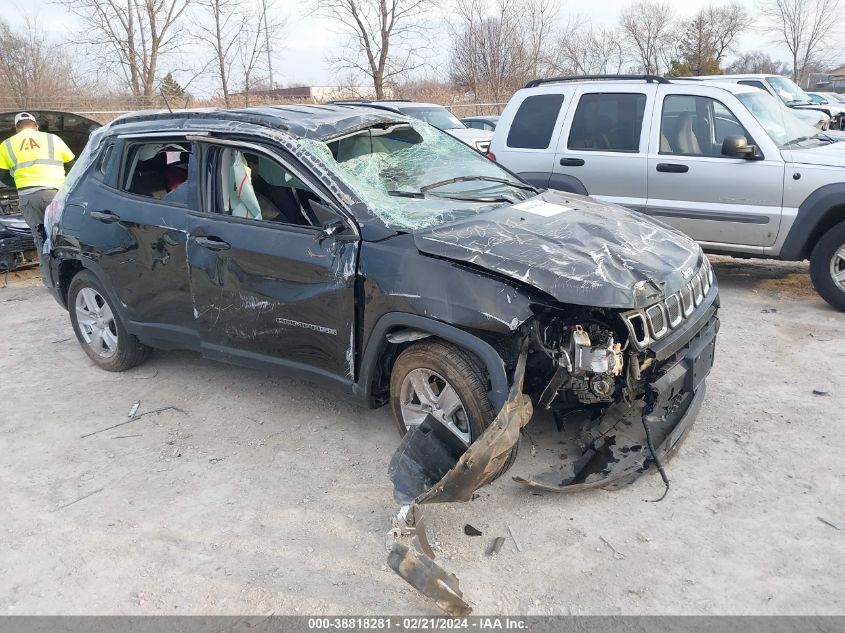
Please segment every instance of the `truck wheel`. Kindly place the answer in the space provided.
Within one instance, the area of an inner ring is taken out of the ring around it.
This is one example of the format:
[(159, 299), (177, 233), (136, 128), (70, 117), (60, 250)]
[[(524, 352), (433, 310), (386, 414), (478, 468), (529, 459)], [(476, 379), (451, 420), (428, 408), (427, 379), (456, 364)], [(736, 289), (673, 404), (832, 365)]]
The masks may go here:
[(810, 272), (813, 283), (819, 294), (831, 305), (841, 311), (845, 311), (845, 221), (829, 229), (819, 240), (813, 249), (810, 260)]
[(149, 357), (151, 348), (139, 342), (135, 336), (127, 332), (118, 313), (108, 300), (108, 296), (95, 276), (90, 271), (82, 271), (75, 276), (70, 284), (68, 294), (68, 306), (72, 325), (77, 338), (86, 354), (101, 368), (110, 371), (123, 371), (139, 365)]
[[(400, 434), (404, 435), (408, 429), (421, 423), (430, 414), (467, 446), (477, 439), (495, 418), (497, 413), (490, 402), (487, 392), (487, 375), (476, 359), (470, 354), (451, 344), (438, 341), (423, 341), (407, 347), (399, 356), (393, 366), (390, 382), (391, 407)], [(514, 461), (518, 448), (517, 444), (513, 449), (501, 472), (506, 471)]]

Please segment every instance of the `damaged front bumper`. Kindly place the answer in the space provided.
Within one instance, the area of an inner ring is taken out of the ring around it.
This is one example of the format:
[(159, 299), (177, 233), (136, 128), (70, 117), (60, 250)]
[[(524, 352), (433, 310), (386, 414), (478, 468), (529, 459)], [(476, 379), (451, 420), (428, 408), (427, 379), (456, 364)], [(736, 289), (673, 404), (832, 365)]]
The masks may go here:
[[(652, 352), (653, 365), (643, 386), (642, 397), (618, 399), (606, 407), (589, 409), (581, 423), (581, 455), (562, 461), (556, 468), (534, 477), (514, 477), (519, 484), (548, 491), (571, 492), (596, 488), (616, 488), (629, 484), (655, 464), (667, 482), (661, 464), (680, 443), (700, 411), (705, 395), (705, 379), (713, 365), (716, 334), (719, 329), (718, 298), (715, 294), (690, 320), (688, 329), (664, 340)], [(408, 432), (390, 462), (389, 473), (394, 485), (394, 499), (402, 506), (390, 535), (388, 565), (451, 616), (465, 616), (472, 612), (460, 589), (457, 577), (439, 566), (428, 543), (421, 515), (422, 504), (455, 501), (470, 501), (475, 490), (491, 482), (509, 468), (523, 428), (534, 414), (531, 399), (522, 392), (528, 348), (523, 344), (507, 401), (494, 421), (467, 450), (455, 443), (453, 436), (432, 419)]]

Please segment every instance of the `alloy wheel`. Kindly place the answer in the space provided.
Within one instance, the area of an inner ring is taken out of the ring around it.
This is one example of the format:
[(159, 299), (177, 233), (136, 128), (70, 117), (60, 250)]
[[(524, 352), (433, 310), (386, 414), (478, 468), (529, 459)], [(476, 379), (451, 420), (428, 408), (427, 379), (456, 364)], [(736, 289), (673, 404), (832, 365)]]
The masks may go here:
[(97, 355), (103, 358), (110, 358), (117, 352), (118, 340), (116, 325), (112, 311), (102, 295), (95, 289), (87, 287), (79, 291), (76, 297), (75, 306), (76, 318), (79, 330), (84, 341)]
[(469, 421), (465, 407), (453, 386), (438, 373), (426, 368), (417, 368), (407, 374), (402, 383), (400, 393), (400, 408), (406, 429), (420, 425), (429, 414), (456, 436), (467, 446), (472, 442)]
[(845, 245), (842, 245), (834, 254), (830, 263), (830, 271), (831, 277), (839, 290), (845, 293)]

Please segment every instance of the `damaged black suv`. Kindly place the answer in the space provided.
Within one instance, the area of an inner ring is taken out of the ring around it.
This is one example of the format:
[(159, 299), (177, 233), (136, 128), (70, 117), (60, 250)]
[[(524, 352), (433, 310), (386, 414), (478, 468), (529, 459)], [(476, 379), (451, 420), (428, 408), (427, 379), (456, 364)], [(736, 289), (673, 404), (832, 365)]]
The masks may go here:
[[(531, 416), (526, 407), (552, 408), (560, 422), (581, 425), (584, 452), (549, 475), (523, 480), (528, 485), (553, 488), (603, 485), (643, 470), (675, 444), (700, 407), (718, 328), (718, 293), (711, 266), (696, 243), (674, 230), (622, 208), (575, 195), (539, 190), (442, 131), (395, 112), (337, 105), (127, 114), (94, 133), (46, 215), (42, 269), (45, 283), (65, 308), (83, 350), (102, 369), (121, 372), (144, 361), (153, 349), (190, 349), (226, 362), (287, 370), (335, 385), (373, 407), (390, 403), (400, 432), (424, 425), (460, 456), (516, 397), (523, 397), (522, 424)], [(508, 441), (497, 475), (513, 461), (519, 430)], [(644, 425), (646, 436), (609, 442), (607, 438)]]

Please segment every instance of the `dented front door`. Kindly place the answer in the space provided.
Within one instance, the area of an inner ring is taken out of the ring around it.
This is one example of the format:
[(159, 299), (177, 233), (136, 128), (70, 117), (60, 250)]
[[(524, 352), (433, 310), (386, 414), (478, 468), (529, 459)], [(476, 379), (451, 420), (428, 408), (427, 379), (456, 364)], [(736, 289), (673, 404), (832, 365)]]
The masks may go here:
[(353, 333), (354, 311), (354, 284), (358, 243), (324, 236), (318, 228), (257, 221), (213, 214), (192, 214), (189, 220), (188, 256), (194, 315), (197, 320), (203, 354), (235, 362), (269, 362), (275, 365), (351, 380), (354, 373)]

